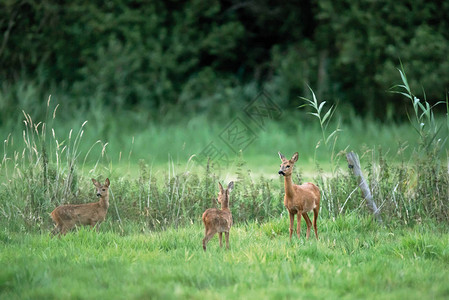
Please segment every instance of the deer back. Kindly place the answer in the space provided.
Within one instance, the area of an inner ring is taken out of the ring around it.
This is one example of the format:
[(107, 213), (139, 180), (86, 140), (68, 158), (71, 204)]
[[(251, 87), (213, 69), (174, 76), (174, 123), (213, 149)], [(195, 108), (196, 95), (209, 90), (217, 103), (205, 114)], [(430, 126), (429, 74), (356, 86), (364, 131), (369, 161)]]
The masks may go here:
[(293, 189), (294, 193), (289, 197), (286, 192), (284, 199), (284, 203), (286, 207), (290, 209), (295, 208), (300, 210), (304, 212), (309, 212), (317, 206), (319, 206), (320, 198), (320, 192), (318, 187), (312, 183), (307, 183), (300, 185), (293, 185)]
[(203, 214), (202, 218), (205, 225), (206, 229), (211, 229), (217, 232), (228, 232), (233, 224), (232, 215), (229, 210), (222, 210), (214, 208), (211, 208), (206, 210)]
[(73, 205), (63, 205), (56, 208), (51, 214), (52, 217), (55, 223), (68, 223), (72, 222), (77, 225), (90, 225), (93, 223), (101, 222), (105, 219), (107, 212), (107, 207), (105, 207), (98, 202), (94, 203), (83, 204)]

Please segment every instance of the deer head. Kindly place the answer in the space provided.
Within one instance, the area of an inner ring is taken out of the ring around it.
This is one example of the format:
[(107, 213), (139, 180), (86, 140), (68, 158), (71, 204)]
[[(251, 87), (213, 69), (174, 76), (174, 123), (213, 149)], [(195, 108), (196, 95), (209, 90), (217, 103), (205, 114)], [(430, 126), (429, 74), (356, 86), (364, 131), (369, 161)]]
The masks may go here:
[(218, 201), (222, 206), (222, 208), (224, 208), (228, 207), (229, 198), (229, 194), (233, 188), (234, 187), (234, 183), (232, 180), (228, 185), (227, 189), (225, 190), (221, 184), (220, 182), (219, 185), (220, 190), (218, 196)]
[(285, 156), (278, 152), (280, 158), (282, 162), (280, 166), (280, 170), (279, 170), (278, 174), (285, 176), (290, 176), (292, 173), (293, 167), (296, 162), (297, 162), (298, 158), (298, 152), (294, 153), (294, 154), (290, 160), (286, 159)]
[(108, 190), (110, 183), (109, 179), (107, 178), (104, 185), (102, 185), (96, 180), (92, 178), (92, 181), (95, 186), (97, 190), (97, 197), (101, 197), (102, 198), (108, 195)]

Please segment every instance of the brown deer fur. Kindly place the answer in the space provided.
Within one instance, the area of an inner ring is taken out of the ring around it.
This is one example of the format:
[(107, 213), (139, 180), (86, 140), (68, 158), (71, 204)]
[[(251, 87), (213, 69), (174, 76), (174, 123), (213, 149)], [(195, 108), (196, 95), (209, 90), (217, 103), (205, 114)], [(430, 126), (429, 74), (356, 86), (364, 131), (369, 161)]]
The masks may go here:
[(219, 187), (220, 189), (218, 197), (218, 202), (221, 203), (221, 209), (211, 208), (208, 209), (203, 213), (202, 218), (205, 228), (205, 236), (203, 240), (203, 248), (206, 252), (206, 246), (209, 240), (217, 233), (219, 237), (220, 247), (222, 247), (222, 233), (225, 233), (226, 248), (229, 249), (229, 232), (233, 222), (232, 217), (231, 211), (229, 209), (229, 194), (235, 184), (231, 181), (228, 185), (227, 189), (225, 191), (219, 182)]
[(62, 205), (53, 210), (50, 215), (55, 224), (55, 228), (53, 231), (53, 235), (58, 233), (64, 235), (75, 226), (84, 225), (89, 225), (93, 227), (98, 223), (104, 222), (109, 205), (109, 193), (108, 191), (110, 183), (109, 179), (106, 179), (105, 184), (101, 185), (97, 180), (91, 179), (96, 188), (98, 197), (100, 197), (99, 201), (94, 203), (80, 204), (74, 204)]
[(284, 204), (289, 213), (290, 221), (289, 232), (290, 230), (290, 241), (292, 237), (294, 220), (295, 213), (297, 216), (297, 235), (299, 239), (300, 237), (301, 216), (303, 216), (307, 225), (307, 230), (306, 237), (309, 238), (310, 230), (312, 223), (307, 213), (313, 210), (314, 215), (313, 224), (316, 237), (318, 240), (317, 227), (316, 223), (318, 217), (320, 201), (320, 191), (318, 187), (312, 183), (305, 183), (301, 185), (296, 185), (292, 183), (292, 173), (294, 165), (298, 159), (298, 152), (295, 153), (289, 161), (279, 151), (279, 156), (282, 162), (278, 173), (284, 176), (284, 185), (285, 189)]

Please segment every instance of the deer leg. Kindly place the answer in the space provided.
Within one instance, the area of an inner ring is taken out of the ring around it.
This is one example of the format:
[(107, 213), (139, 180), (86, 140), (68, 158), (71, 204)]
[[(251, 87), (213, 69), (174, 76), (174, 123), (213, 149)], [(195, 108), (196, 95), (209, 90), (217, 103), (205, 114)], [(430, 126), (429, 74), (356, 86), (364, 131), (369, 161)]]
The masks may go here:
[(60, 234), (61, 236), (61, 234), (64, 235), (66, 234), (68, 230), (67, 226), (63, 226), (65, 225), (61, 226), (61, 228), (59, 232)]
[(203, 240), (203, 250), (206, 251), (206, 246), (210, 239), (214, 236), (215, 232), (213, 231), (208, 231), (205, 236)]
[(301, 218), (302, 212), (298, 212), (297, 217), (297, 233), (298, 239), (300, 239), (300, 235), (301, 223)]
[(317, 207), (313, 209), (314, 214), (313, 225), (316, 237), (317, 241), (318, 240), (317, 227), (317, 221), (319, 209), (318, 207)]
[(226, 244), (226, 248), (229, 249), (229, 232), (225, 232), (225, 238)]
[[(207, 234), (207, 228), (205, 228), (204, 231), (203, 247), (204, 251), (206, 251), (206, 245), (209, 240), (206, 240)], [(206, 224), (203, 225), (206, 226)]]
[(96, 223), (95, 221), (91, 221), (90, 224), (93, 231), (94, 229), (97, 233), (99, 232), (100, 222)]
[(220, 248), (222, 248), (222, 232), (220, 232), (218, 233), (219, 239)]
[(303, 213), (302, 215), (304, 218), (306, 222), (307, 227), (306, 238), (309, 239), (310, 232), (311, 226), (312, 228), (312, 223), (307, 213)]
[(62, 235), (64, 235), (69, 231), (73, 229), (73, 228), (77, 226), (76, 225), (75, 221), (71, 220), (70, 222), (66, 222), (61, 225), (61, 231), (60, 231)]
[(58, 234), (60, 235), (61, 229), (61, 222), (57, 216), (57, 214), (51, 214), (51, 217), (54, 223), (54, 228), (51, 232), (54, 237), (57, 233)]
[(54, 236), (59, 233), (60, 233), (61, 229), (58, 225), (55, 224), (55, 226), (53, 230), (51, 232), (52, 236)]
[(291, 242), (293, 230), (294, 218), (294, 213), (293, 215), (290, 211), (289, 213), (290, 221), (289, 231), (290, 239)]

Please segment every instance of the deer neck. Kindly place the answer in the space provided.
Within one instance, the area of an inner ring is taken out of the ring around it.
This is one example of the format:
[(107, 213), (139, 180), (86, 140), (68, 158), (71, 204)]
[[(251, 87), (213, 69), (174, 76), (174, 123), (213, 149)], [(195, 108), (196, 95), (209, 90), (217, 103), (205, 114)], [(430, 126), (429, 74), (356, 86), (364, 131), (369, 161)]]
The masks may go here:
[(221, 204), (221, 210), (228, 211), (229, 211), (228, 199), (224, 200), (223, 200)]
[(288, 176), (284, 176), (284, 181), (285, 193), (287, 197), (288, 198), (292, 198), (294, 194), (293, 185), (291, 175), (286, 175)]
[(107, 209), (109, 206), (109, 196), (108, 194), (102, 197), (101, 196), (99, 202), (101, 206)]

